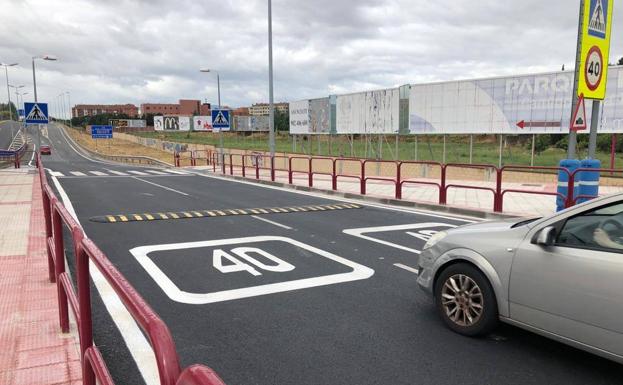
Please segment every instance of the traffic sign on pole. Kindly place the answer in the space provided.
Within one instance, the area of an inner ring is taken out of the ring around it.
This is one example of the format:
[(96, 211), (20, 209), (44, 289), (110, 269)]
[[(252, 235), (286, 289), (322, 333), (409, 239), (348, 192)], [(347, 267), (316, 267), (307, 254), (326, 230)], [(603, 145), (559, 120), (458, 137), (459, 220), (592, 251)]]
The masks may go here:
[(26, 115), (25, 120), (25, 124), (48, 124), (48, 107), (47, 103), (38, 103), (24, 102)]
[(578, 95), (583, 94), (585, 98), (603, 100), (605, 96), (609, 54), (612, 19), (613, 0), (586, 0), (584, 6), (581, 46), (581, 62), (579, 68), (579, 82), (577, 91)]
[(586, 119), (585, 102), (583, 95), (580, 95), (578, 102), (575, 109), (572, 121), (571, 120), (570, 130), (573, 131), (585, 130), (587, 127)]
[(211, 112), (212, 124), (214, 131), (230, 131), (230, 117), (229, 110), (221, 109), (213, 109)]
[(91, 131), (92, 139), (112, 139), (113, 137), (113, 127), (110, 125), (92, 125), (91, 127)]

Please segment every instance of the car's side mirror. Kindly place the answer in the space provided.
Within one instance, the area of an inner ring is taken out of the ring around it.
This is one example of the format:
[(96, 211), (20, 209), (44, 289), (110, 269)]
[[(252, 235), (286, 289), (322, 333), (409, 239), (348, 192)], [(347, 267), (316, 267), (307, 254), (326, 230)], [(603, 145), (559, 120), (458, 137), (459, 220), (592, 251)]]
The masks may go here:
[(556, 233), (556, 228), (553, 226), (547, 226), (539, 231), (533, 239), (533, 243), (542, 246), (550, 246), (554, 244), (555, 237)]

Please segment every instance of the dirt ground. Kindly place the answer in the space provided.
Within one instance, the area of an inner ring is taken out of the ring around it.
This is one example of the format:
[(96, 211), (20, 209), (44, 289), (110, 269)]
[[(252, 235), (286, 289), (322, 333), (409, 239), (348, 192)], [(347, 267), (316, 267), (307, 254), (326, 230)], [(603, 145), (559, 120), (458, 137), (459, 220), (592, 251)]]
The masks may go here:
[(66, 128), (66, 132), (80, 145), (92, 151), (106, 155), (135, 156), (145, 156), (157, 159), (169, 163), (173, 163), (173, 159), (171, 154), (164, 151), (159, 150), (116, 138), (110, 139), (100, 139), (96, 140), (91, 138), (92, 137), (83, 130)]

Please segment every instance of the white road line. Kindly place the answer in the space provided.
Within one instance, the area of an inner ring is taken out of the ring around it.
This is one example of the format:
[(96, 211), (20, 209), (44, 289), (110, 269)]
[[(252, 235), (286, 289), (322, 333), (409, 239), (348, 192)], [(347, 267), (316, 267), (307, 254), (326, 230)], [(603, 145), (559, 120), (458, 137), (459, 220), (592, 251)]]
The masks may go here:
[(164, 189), (170, 191), (186, 196), (189, 196), (190, 194), (185, 193), (181, 191), (165, 186), (149, 181), (137, 177), (133, 177), (133, 179), (134, 179), (153, 185)]
[(155, 170), (151, 170), (147, 169), (149, 170), (145, 170), (145, 172), (158, 175), (166, 175), (168, 174), (160, 171)]
[(86, 176), (86, 174), (82, 172), (76, 171), (71, 171), (70, 173), (75, 176)]
[(285, 229), (291, 230), (293, 228), (268, 219), (253, 215), (251, 215), (251, 217), (271, 224)]
[(109, 175), (105, 173), (100, 171), (88, 171), (92, 174), (98, 176), (107, 176)]
[(175, 170), (167, 169), (166, 169), (162, 171), (165, 171), (169, 173), (177, 174), (182, 175), (192, 175), (189, 173)]
[(36, 144), (33, 144), (33, 152), (30, 160), (28, 164), (28, 166), (32, 166), (32, 164), (34, 160), (35, 155), (37, 151), (37, 147)]
[(108, 169), (106, 170), (113, 174), (121, 176), (128, 176), (129, 174), (122, 172)]
[[(89, 260), (90, 275), (108, 312), (120, 333), (142, 376), (147, 385), (156, 385), (160, 383), (154, 351), (136, 322), (116, 294), (114, 290), (104, 277), (95, 263)], [(52, 176), (52, 180), (61, 198), (63, 204), (79, 225), (80, 223), (72, 204), (69, 198), (56, 177)], [(86, 233), (84, 237), (89, 237)]]
[(419, 270), (409, 266), (398, 263), (393, 264), (393, 265), (400, 268), (413, 273), (417, 275), (419, 274)]
[(48, 170), (49, 174), (52, 176), (56, 177), (60, 177), (64, 176), (64, 174), (60, 172), (56, 171)]
[(150, 174), (148, 174), (140, 171), (132, 170), (128, 170), (128, 172), (136, 175), (146, 176)]

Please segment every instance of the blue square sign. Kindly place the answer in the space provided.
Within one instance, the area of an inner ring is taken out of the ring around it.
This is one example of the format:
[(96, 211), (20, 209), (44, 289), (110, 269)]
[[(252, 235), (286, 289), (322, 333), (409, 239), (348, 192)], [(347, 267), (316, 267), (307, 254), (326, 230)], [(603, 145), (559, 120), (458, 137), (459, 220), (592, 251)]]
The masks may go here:
[(28, 102), (24, 103), (26, 116), (25, 119), (25, 124), (48, 124), (48, 107), (47, 103), (37, 103)]
[(211, 112), (213, 130), (218, 131), (226, 131), (230, 130), (230, 117), (229, 110), (219, 109), (213, 109)]
[(113, 137), (113, 129), (112, 125), (92, 125), (91, 128), (91, 134), (93, 139), (112, 139)]

